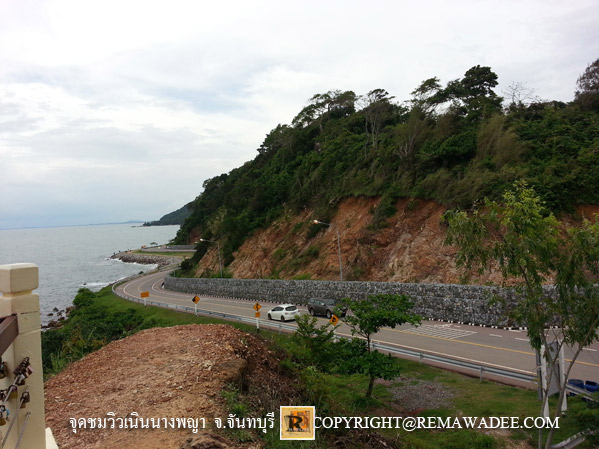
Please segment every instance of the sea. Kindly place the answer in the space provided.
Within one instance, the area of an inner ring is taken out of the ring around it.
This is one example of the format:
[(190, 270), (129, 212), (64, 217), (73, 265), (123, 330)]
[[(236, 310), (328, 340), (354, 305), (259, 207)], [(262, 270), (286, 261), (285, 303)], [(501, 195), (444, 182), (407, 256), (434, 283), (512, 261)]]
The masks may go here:
[(56, 309), (65, 310), (72, 302), (79, 289), (83, 287), (96, 291), (112, 283), (129, 276), (154, 269), (156, 265), (145, 265), (134, 263), (125, 263), (109, 257), (118, 252), (140, 248), (144, 245), (166, 244), (175, 237), (180, 226), (154, 226), (144, 227), (139, 223), (20, 229), (0, 230), (0, 265), (16, 263), (33, 263), (39, 266), (39, 288), (34, 292), (39, 294), (42, 323), (45, 324), (56, 317)]

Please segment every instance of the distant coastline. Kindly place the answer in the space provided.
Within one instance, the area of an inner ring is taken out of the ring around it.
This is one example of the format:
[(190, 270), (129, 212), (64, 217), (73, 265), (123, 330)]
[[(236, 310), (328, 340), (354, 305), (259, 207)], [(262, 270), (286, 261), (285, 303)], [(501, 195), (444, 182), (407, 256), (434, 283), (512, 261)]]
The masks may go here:
[(0, 231), (18, 230), (37, 229), (51, 229), (55, 228), (78, 227), (97, 226), (120, 225), (128, 224), (133, 225), (137, 224), (141, 228), (145, 222), (141, 220), (132, 220), (124, 222), (104, 223), (75, 224), (48, 225), (32, 226), (27, 226), (0, 228)]
[(117, 259), (127, 263), (135, 263), (147, 265), (158, 265), (158, 267), (163, 267), (171, 265), (177, 265), (183, 260), (179, 257), (173, 257), (151, 254), (142, 254), (126, 251), (113, 254), (110, 258), (113, 259)]

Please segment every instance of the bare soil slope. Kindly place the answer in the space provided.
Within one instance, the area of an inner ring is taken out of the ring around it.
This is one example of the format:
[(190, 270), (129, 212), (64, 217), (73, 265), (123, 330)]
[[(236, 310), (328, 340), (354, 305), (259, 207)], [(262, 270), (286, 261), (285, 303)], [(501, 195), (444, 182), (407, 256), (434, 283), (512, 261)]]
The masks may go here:
[[(229, 382), (247, 389), (259, 406), (274, 410), (274, 404), (286, 399), (279, 391), (294, 391), (288, 386), (289, 381), (277, 374), (278, 360), (259, 338), (225, 325), (189, 325), (145, 330), (125, 339), (113, 342), (70, 366), (45, 383), (46, 419), (54, 434), (60, 448), (153, 449), (252, 447), (252, 445), (237, 446), (213, 428), (213, 417), (226, 418), (225, 402), (221, 392)], [(74, 433), (69, 418), (105, 418), (109, 412), (114, 412), (116, 417), (125, 418), (135, 411), (141, 418), (206, 418), (208, 428), (193, 435), (192, 430), (162, 429), (81, 429)], [(193, 444), (185, 441), (193, 437)]]

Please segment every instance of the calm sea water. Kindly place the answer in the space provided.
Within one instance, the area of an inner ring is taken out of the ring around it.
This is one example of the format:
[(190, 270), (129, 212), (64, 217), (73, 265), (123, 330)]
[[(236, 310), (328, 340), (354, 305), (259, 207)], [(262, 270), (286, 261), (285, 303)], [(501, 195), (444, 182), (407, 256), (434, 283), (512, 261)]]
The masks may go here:
[(130, 224), (102, 225), (6, 230), (0, 230), (0, 264), (24, 263), (33, 263), (39, 266), (39, 288), (35, 291), (40, 297), (40, 307), (44, 324), (53, 318), (47, 316), (55, 307), (62, 310), (70, 305), (79, 288), (86, 287), (96, 291), (110, 283), (131, 275), (154, 268), (155, 266), (121, 262), (109, 258), (116, 252), (139, 248), (144, 245), (168, 243), (175, 235), (180, 226), (132, 227), (131, 223)]

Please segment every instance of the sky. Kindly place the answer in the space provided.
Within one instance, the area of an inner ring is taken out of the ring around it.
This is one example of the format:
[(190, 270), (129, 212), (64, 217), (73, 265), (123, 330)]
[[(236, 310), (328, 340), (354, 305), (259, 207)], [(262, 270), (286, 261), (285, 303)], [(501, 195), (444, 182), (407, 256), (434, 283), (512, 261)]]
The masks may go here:
[(360, 95), (381, 87), (402, 103), (425, 78), (438, 77), (443, 84), (462, 77), (473, 65), (489, 66), (499, 77), (498, 95), (514, 83), (521, 83), (543, 100), (572, 101), (577, 78), (599, 55), (599, 0), (406, 1), (356, 0), (155, 1), (151, 0), (0, 0), (0, 229), (116, 222), (132, 220), (155, 220), (193, 200), (200, 193), (205, 180), (236, 168), (254, 157), (266, 134), (280, 123), (288, 124), (314, 94), (336, 89), (351, 90)]

